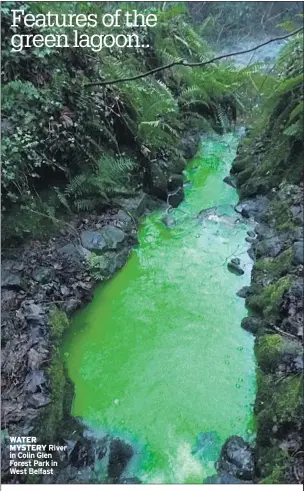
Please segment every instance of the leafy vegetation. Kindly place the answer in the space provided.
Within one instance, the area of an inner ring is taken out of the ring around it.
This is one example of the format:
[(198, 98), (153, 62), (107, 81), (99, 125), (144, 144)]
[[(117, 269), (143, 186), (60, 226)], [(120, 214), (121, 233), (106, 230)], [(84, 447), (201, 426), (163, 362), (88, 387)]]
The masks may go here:
[[(298, 184), (303, 177), (303, 144), (304, 140), (303, 127), (303, 53), (303, 34), (299, 34), (283, 48), (276, 67), (277, 73), (277, 80), (270, 95), (264, 96), (263, 110), (258, 124), (256, 124), (246, 142), (248, 150), (246, 155), (238, 158), (233, 167), (233, 171), (238, 174), (238, 180), (241, 198), (250, 197), (259, 194), (266, 194), (287, 183)], [(292, 221), (286, 216), (287, 210), (283, 210), (284, 215), (278, 224), (282, 230), (292, 228)], [(280, 203), (273, 203), (273, 207), (277, 207), (278, 213), (282, 212)], [(251, 165), (247, 167), (247, 160), (251, 161)]]
[[(61, 13), (102, 13), (120, 8), (124, 10), (132, 8), (132, 4), (73, 2), (32, 3), (2, 2), (2, 57), (3, 75), (2, 98), (2, 145), (3, 241), (49, 232), (50, 220), (55, 226), (62, 215), (107, 206), (117, 194), (130, 191), (140, 185), (149, 192), (153, 187), (151, 164), (161, 159), (169, 163), (182, 157), (180, 142), (182, 133), (190, 127), (199, 127), (206, 130), (212, 126), (222, 131), (230, 126), (232, 106), (243, 107), (249, 91), (256, 90), (248, 74), (256, 71), (254, 67), (238, 70), (230, 63), (211, 64), (202, 69), (179, 66), (133, 82), (105, 86), (85, 87), (88, 82), (128, 77), (174, 60), (186, 59), (191, 62), (206, 60), (212, 53), (197, 31), (189, 24), (188, 11), (184, 4), (161, 5), (152, 2), (142, 6), (143, 11), (157, 13), (158, 22), (156, 28), (139, 28), (140, 41), (151, 48), (122, 49), (105, 48), (100, 52), (94, 52), (87, 48), (31, 48), (16, 52), (11, 52), (11, 8), (18, 8), (35, 14), (49, 11)], [(47, 28), (29, 28), (21, 26), (16, 30), (20, 34), (48, 33)], [(292, 124), (296, 123), (297, 113), (293, 112)], [(91, 28), (90, 33), (98, 32), (98, 28)]]

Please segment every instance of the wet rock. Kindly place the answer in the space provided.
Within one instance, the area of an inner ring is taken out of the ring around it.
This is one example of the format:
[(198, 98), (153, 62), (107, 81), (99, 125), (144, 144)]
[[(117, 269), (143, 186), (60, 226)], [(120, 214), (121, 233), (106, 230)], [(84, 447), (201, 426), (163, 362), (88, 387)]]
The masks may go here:
[(252, 238), (255, 238), (256, 236), (255, 232), (250, 230), (251, 231), (247, 231), (247, 235)]
[(267, 210), (269, 200), (265, 197), (260, 196), (254, 199), (243, 201), (234, 207), (235, 211), (241, 214), (245, 218), (249, 218), (258, 216), (261, 219), (265, 214)]
[(168, 183), (167, 188), (168, 186), (168, 191), (173, 191), (183, 187), (184, 181), (183, 175), (181, 174), (174, 174), (170, 176), (168, 180)]
[(129, 232), (133, 229), (134, 225), (134, 219), (127, 213), (123, 210), (119, 210), (116, 217), (117, 221), (118, 221), (121, 228), (124, 232)]
[(89, 257), (90, 253), (90, 251), (80, 245), (75, 245), (72, 243), (70, 243), (58, 249), (58, 253), (66, 256), (70, 258), (73, 262), (80, 263), (81, 263)]
[(213, 476), (208, 477), (204, 482), (204, 484), (253, 484), (253, 482), (249, 481), (245, 481), (237, 478), (227, 473), (220, 473)]
[(108, 251), (100, 256), (98, 265), (100, 274), (104, 277), (107, 278), (111, 277), (115, 272), (123, 267), (126, 262), (129, 252), (129, 248), (124, 248), (120, 252)]
[(254, 261), (255, 261), (256, 257), (254, 248), (251, 246), (247, 251), (248, 256)]
[(107, 245), (107, 248), (112, 250), (116, 250), (121, 244), (125, 239), (125, 233), (120, 228), (110, 225), (106, 225), (101, 229), (101, 233)]
[(247, 331), (251, 332), (252, 334), (256, 335), (261, 327), (261, 321), (256, 317), (252, 317), (254, 316), (250, 317), (246, 317), (242, 319), (241, 323), (241, 327)]
[[(108, 249), (108, 245), (105, 239), (101, 233), (100, 232), (84, 231), (81, 234), (81, 240), (83, 248), (89, 251), (100, 252), (106, 251)], [(80, 246), (76, 246), (77, 248)]]
[(274, 236), (272, 237), (266, 238), (258, 242), (258, 243), (255, 249), (256, 255), (258, 257), (268, 256), (272, 257), (276, 257), (285, 247), (284, 239), (278, 236)]
[(200, 141), (200, 137), (198, 133), (188, 133), (182, 138), (182, 142), (181, 142), (184, 155), (186, 159), (190, 159), (194, 157), (198, 150), (199, 145)]
[(122, 209), (124, 210), (132, 216), (138, 218), (144, 213), (146, 208), (147, 202), (147, 196), (145, 193), (141, 193), (136, 196), (132, 198), (125, 198), (117, 200)]
[(220, 457), (216, 465), (217, 470), (221, 473), (226, 473), (238, 479), (249, 481), (253, 479), (254, 473), (254, 457), (253, 452), (249, 444), (240, 437), (236, 436), (232, 436), (223, 445)]
[(111, 441), (110, 445), (110, 449), (108, 467), (108, 476), (112, 481), (114, 483), (118, 483), (122, 476), (122, 475), (134, 453), (132, 448), (129, 444), (118, 438), (116, 438)]
[(240, 265), (240, 261), (239, 258), (234, 258), (230, 260), (227, 265), (229, 271), (237, 275), (243, 275), (244, 273), (244, 271)]
[(274, 231), (269, 226), (264, 223), (260, 223), (256, 225), (255, 230), (254, 230), (259, 239), (261, 240), (272, 237), (274, 235)]
[(255, 239), (251, 237), (247, 237), (249, 236), (245, 237), (245, 241), (252, 244), (256, 242), (256, 239)]
[(303, 264), (304, 260), (304, 244), (303, 239), (302, 241), (298, 241), (294, 242), (293, 247), (292, 245), (293, 258), (292, 260), (295, 265)]
[(162, 219), (162, 221), (167, 228), (171, 228), (175, 226), (176, 225), (176, 221), (174, 217), (169, 214), (166, 214)]
[(235, 294), (241, 298), (246, 298), (250, 292), (250, 288), (249, 286), (245, 286), (243, 287)]
[(236, 187), (236, 180), (235, 176), (230, 175), (226, 176), (223, 180), (223, 182), (224, 182), (234, 188)]
[(170, 206), (174, 208), (178, 207), (181, 202), (183, 201), (185, 194), (184, 195), (184, 190), (183, 188), (179, 188), (178, 190), (173, 193), (168, 195), (168, 199), (167, 201)]
[(231, 263), (233, 263), (235, 265), (239, 266), (241, 263), (240, 259), (238, 258), (233, 258), (231, 259)]
[(40, 283), (45, 283), (49, 280), (51, 276), (51, 272), (49, 268), (44, 267), (40, 267), (33, 270), (32, 274), (32, 278), (36, 281)]

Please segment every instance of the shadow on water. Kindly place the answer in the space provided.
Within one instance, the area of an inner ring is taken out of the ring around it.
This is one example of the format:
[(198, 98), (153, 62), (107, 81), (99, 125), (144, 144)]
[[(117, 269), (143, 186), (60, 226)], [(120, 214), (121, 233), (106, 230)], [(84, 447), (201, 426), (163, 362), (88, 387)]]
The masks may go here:
[[(189, 164), (185, 173), (192, 186), (186, 186), (186, 200), (171, 214), (175, 223), (168, 229), (163, 222), (163, 212), (158, 211), (145, 218), (139, 232), (139, 246), (132, 252), (126, 265), (113, 279), (97, 288), (93, 301), (76, 316), (64, 344), (64, 352), (70, 377), (75, 385), (74, 415), (81, 418), (97, 432), (110, 432), (132, 442), (139, 451), (131, 463), (130, 475), (136, 475), (145, 483), (200, 483), (208, 476), (214, 474), (214, 465), (224, 440), (233, 434), (248, 438), (252, 435), (253, 413), (252, 406), (255, 394), (255, 368), (252, 336), (240, 328), (241, 319), (246, 315), (245, 301), (235, 295), (241, 287), (249, 284), (252, 262), (246, 251), (245, 236), (251, 225), (238, 219), (233, 209), (238, 199), (236, 191), (223, 182), (236, 152), (237, 137), (231, 134), (222, 136), (210, 136), (204, 140), (199, 154)], [(245, 274), (237, 277), (227, 270), (227, 260), (234, 256), (239, 257)], [(198, 219), (199, 212), (216, 206), (216, 210)]]

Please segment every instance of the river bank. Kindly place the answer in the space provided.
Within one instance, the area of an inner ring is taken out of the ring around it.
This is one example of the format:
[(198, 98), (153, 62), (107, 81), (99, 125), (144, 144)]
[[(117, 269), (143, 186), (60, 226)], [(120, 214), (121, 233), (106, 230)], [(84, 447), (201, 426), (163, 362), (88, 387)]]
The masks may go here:
[[(254, 260), (251, 284), (246, 294), (246, 303), (250, 315), (242, 320), (242, 327), (256, 335), (255, 350), (258, 365), (255, 410), (257, 425), (257, 438), (255, 447), (256, 475), (261, 483), (277, 483), (284, 482), (299, 483), (303, 481), (302, 439), (303, 389), (302, 381), (303, 371), (303, 242), (304, 198), (300, 167), (296, 170), (295, 165), (301, 154), (297, 153), (294, 146), (288, 156), (288, 164), (293, 167), (293, 184), (289, 183), (292, 179), (278, 180), (276, 175), (267, 184), (267, 170), (261, 166), (272, 153), (273, 140), (267, 140), (263, 135), (250, 137), (240, 146), (238, 155), (233, 164), (231, 172), (235, 177), (242, 199), (237, 209), (244, 217), (252, 217), (256, 222), (255, 235), (251, 240), (250, 253)], [(282, 163), (286, 173), (289, 166)]]
[[(7, 435), (22, 436), (32, 434), (50, 443), (72, 441), (61, 465), (62, 471), (55, 482), (81, 481), (79, 468), (85, 467), (83, 482), (94, 477), (90, 473), (98, 456), (95, 449), (100, 447), (107, 456), (111, 469), (109, 479), (119, 479), (122, 470), (120, 461), (125, 450), (128, 455), (130, 447), (119, 440), (111, 444), (107, 438), (100, 442), (69, 414), (75, 391), (68, 377), (64, 362), (59, 352), (63, 334), (69, 325), (69, 320), (75, 311), (90, 302), (98, 281), (112, 277), (125, 263), (130, 251), (137, 243), (137, 231), (142, 216), (156, 208), (177, 206), (183, 197), (181, 185), (183, 180), (181, 174), (171, 174), (182, 170), (179, 160), (176, 168), (167, 166), (165, 171), (155, 179), (156, 195), (161, 183), (165, 192), (169, 178), (173, 176), (172, 182), (168, 183), (167, 203), (141, 191), (129, 198), (124, 197), (118, 198), (115, 206), (100, 214), (83, 213), (68, 222), (62, 222), (62, 227), (46, 241), (31, 241), (19, 247), (2, 251), (2, 377), (2, 419), (4, 426), (2, 469), (4, 482), (20, 482), (21, 476), (11, 476), (8, 471), (9, 461), (6, 441)], [(182, 151), (187, 159), (195, 155), (200, 138), (192, 132), (181, 138)], [(89, 257), (104, 251), (104, 263), (90, 264)], [(98, 241), (102, 237), (106, 237), (106, 243)], [(43, 480), (54, 482), (50, 476)], [(116, 468), (113, 462), (119, 455)], [(31, 477), (32, 482), (37, 482), (37, 477)], [(96, 278), (96, 269), (100, 274)]]

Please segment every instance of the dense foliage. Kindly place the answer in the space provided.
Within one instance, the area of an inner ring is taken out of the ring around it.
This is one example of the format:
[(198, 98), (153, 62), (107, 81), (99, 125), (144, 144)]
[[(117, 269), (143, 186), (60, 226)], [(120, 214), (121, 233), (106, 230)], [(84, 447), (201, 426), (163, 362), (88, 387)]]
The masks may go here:
[[(304, 140), (303, 101), (303, 35), (298, 35), (289, 42), (282, 50), (276, 66), (277, 80), (270, 95), (263, 98), (263, 108), (259, 122), (255, 126), (248, 139), (244, 144), (252, 147), (253, 151), (234, 162), (234, 169), (238, 174), (238, 179), (241, 197), (245, 197), (268, 193), (272, 190), (276, 190), (285, 183), (298, 184), (303, 178), (303, 144)], [(259, 152), (255, 149), (258, 142)]]
[(181, 58), (190, 61), (206, 60), (211, 54), (210, 49), (189, 23), (187, 10), (183, 4), (157, 5), (147, 3), (141, 8), (157, 13), (158, 21), (156, 28), (139, 28), (141, 40), (151, 47), (147, 49), (105, 49), (97, 53), (87, 48), (29, 48), (16, 53), (11, 51), (10, 38), (13, 32), (26, 33), (46, 32), (46, 29), (11, 28), (11, 8), (21, 8), (28, 12), (89, 13), (134, 8), (133, 4), (72, 2), (33, 3), (3, 2), (2, 7), (2, 65), (3, 69), (2, 110), (2, 139), (3, 239), (7, 240), (44, 230), (44, 225), (49, 230), (50, 217), (55, 224), (58, 213), (92, 209), (109, 203), (114, 196), (122, 192), (129, 192), (138, 185), (144, 185), (149, 190), (153, 186), (150, 163), (181, 158), (180, 149), (180, 136), (185, 129), (198, 124), (206, 130), (212, 124), (223, 128), (229, 124), (227, 108), (231, 99), (242, 107), (241, 95), (236, 92), (240, 86), (244, 94), (248, 88), (248, 69), (237, 71), (230, 63), (212, 64), (203, 69), (180, 66), (133, 82), (89, 88), (84, 85), (91, 81), (126, 77)]

